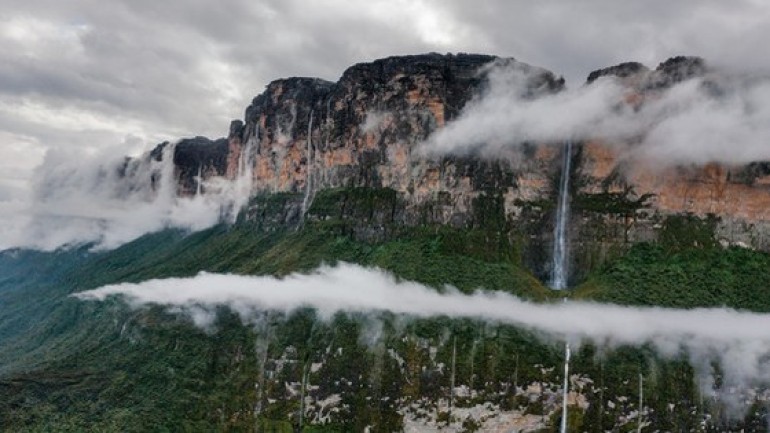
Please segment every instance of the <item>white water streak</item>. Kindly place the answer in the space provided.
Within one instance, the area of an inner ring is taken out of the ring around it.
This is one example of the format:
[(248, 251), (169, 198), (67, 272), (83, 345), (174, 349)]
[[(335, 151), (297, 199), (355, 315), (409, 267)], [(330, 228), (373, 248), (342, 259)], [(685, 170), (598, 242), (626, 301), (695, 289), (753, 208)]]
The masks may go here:
[(203, 176), (202, 175), (202, 165), (200, 165), (199, 164), (197, 177), (195, 178), (196, 184), (196, 191), (195, 195), (199, 197), (202, 193)]
[(569, 365), (571, 352), (568, 342), (565, 346), (565, 356), (564, 371), (562, 403), (562, 412), (560, 430), (561, 433), (567, 433), (568, 417), (568, 404), (569, 382)]
[(569, 181), (571, 166), (572, 142), (567, 140), (563, 152), (563, 160), (561, 177), (559, 187), (559, 191), (555, 226), (554, 231), (554, 241), (552, 259), (552, 276), (550, 285), (553, 289), (562, 290), (567, 288), (568, 280), (568, 270), (569, 260), (567, 240), (567, 226), (569, 219)]

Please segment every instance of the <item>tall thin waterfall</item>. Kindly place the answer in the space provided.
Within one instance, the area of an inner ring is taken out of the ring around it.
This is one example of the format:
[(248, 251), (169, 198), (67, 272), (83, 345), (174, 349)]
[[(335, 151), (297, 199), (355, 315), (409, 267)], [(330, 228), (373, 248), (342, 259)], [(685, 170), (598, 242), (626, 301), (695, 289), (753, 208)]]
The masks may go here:
[(198, 169), (198, 173), (196, 179), (196, 191), (195, 196), (200, 196), (202, 192), (202, 185), (203, 181), (202, 174), (202, 165), (199, 165)]
[[(556, 222), (554, 233), (552, 276), (550, 285), (553, 289), (562, 290), (567, 289), (568, 271), (567, 224), (569, 219), (569, 182), (571, 167), (572, 141), (567, 141), (563, 151), (563, 160), (557, 207)], [(560, 433), (567, 433), (568, 419), (569, 368), (570, 357), (571, 353), (569, 343), (565, 343), (565, 354), (562, 405), (562, 411)]]
[(565, 346), (565, 355), (564, 374), (563, 391), (562, 412), (560, 429), (560, 433), (567, 433), (568, 409), (568, 400), (569, 372), (570, 348), (568, 342)]
[(563, 153), (563, 167), (560, 181), (557, 207), (556, 222), (554, 231), (554, 235), (552, 275), (550, 285), (553, 289), (560, 290), (566, 289), (568, 276), (568, 259), (567, 238), (566, 231), (569, 218), (569, 181), (571, 165), (572, 142), (567, 140)]

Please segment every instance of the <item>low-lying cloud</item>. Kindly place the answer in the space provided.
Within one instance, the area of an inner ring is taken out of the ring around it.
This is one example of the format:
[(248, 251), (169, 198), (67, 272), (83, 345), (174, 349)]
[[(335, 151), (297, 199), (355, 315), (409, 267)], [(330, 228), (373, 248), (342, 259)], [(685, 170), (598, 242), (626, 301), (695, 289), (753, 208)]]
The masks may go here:
[(0, 222), (4, 222), (0, 240), (0, 249), (16, 246), (50, 251), (63, 246), (90, 244), (97, 249), (111, 249), (148, 233), (171, 227), (196, 231), (209, 227), (225, 219), (233, 220), (249, 196), (251, 188), (251, 176), (245, 172), (233, 180), (216, 177), (198, 180), (207, 193), (181, 197), (178, 193), (173, 157), (174, 145), (166, 145), (159, 159), (148, 153), (136, 158), (121, 157), (119, 150), (88, 155), (77, 152), (49, 151), (43, 164), (36, 171), (34, 193), (30, 200), (16, 202), (15, 206), (0, 213)]
[(468, 104), (459, 117), (434, 133), (422, 146), (423, 151), (434, 154), (455, 153), (478, 153), (489, 156), (499, 155), (501, 151), (527, 143), (546, 143), (559, 144), (565, 141), (598, 139), (622, 147), (627, 156), (648, 158), (667, 163), (701, 163), (718, 162), (739, 164), (770, 159), (770, 79), (735, 75), (724, 72), (714, 72), (684, 81), (664, 90), (645, 91), (643, 103), (638, 104), (638, 90), (613, 77), (603, 77), (588, 85), (532, 97), (528, 87), (531, 82), (530, 73), (502, 64), (489, 71), (489, 88), (482, 96)]
[(470, 296), (447, 286), (443, 293), (417, 283), (399, 280), (384, 271), (347, 264), (341, 264), (335, 267), (324, 266), (308, 274), (293, 274), (283, 278), (264, 276), (245, 276), (202, 273), (195, 277), (150, 280), (140, 283), (121, 283), (75, 294), (80, 300), (102, 300), (114, 295), (123, 296), (134, 308), (149, 304), (165, 305), (190, 313), (200, 326), (210, 323), (215, 306), (229, 306), (246, 321), (259, 316), (259, 312), (267, 310), (291, 311), (303, 307), (313, 307), (324, 318), (339, 312), (376, 312), (385, 311), (419, 317), (445, 316), (473, 318), (524, 327), (572, 341), (590, 340), (603, 345), (632, 345), (651, 344), (663, 355), (678, 356), (685, 352), (705, 379), (701, 381), (710, 393), (711, 361), (719, 362), (724, 374), (722, 378), (723, 389), (761, 384), (770, 376), (770, 315), (745, 312), (722, 308), (682, 310), (649, 307), (642, 308), (579, 302), (541, 304), (525, 301), (503, 292), (478, 291)]

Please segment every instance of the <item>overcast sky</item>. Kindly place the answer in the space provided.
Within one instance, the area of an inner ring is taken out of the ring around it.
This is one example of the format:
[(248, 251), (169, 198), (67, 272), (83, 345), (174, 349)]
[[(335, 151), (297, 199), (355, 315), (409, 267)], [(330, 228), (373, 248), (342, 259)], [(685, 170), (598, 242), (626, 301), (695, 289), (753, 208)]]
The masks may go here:
[(770, 35), (770, 2), (759, 0), (658, 0), (636, 1), (606, 0), (566, 1), (354, 0), (200, 0), (178, 1), (138, 0), (0, 0), (0, 204), (21, 200), (28, 194), (31, 174), (48, 150), (93, 152), (113, 148), (115, 153), (137, 153), (162, 140), (195, 135), (222, 136), (232, 118), (241, 118), (245, 106), (273, 79), (289, 76), (316, 76), (335, 81), (348, 65), (385, 56), (426, 52), (481, 52), (516, 58), (565, 76), (572, 87), (580, 85), (591, 70), (630, 60), (638, 60), (652, 67), (672, 54), (699, 54), (712, 62), (754, 69), (770, 69), (770, 59), (764, 54)]

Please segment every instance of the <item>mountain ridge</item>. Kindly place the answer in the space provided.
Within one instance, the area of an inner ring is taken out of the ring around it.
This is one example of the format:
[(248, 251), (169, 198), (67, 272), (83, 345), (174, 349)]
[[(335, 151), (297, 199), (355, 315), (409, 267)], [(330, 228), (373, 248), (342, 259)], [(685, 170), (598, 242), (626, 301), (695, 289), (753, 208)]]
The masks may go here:
[[(460, 228), (477, 225), (485, 203), (501, 207), (501, 229), (523, 239), (526, 257), (535, 257), (528, 266), (541, 278), (548, 272), (543, 266), (552, 235), (552, 208), (542, 205), (553, 200), (562, 160), (558, 143), (538, 142), (512, 146), (492, 156), (473, 153), (423, 155), (418, 146), (462, 114), (466, 104), (473, 104), (489, 90), (489, 73), (496, 68), (511, 69), (525, 76), (525, 97), (533, 100), (564, 91), (566, 83), (552, 72), (507, 58), (469, 54), (433, 54), (396, 56), (350, 66), (336, 83), (314, 78), (296, 77), (273, 80), (245, 111), (244, 119), (231, 122), (226, 148), (220, 138), (209, 160), (194, 152), (191, 139), (180, 140), (174, 156), (180, 195), (193, 195), (196, 176), (234, 178), (244, 156), (251, 174), (252, 194), (295, 194), (295, 199), (286, 203), (284, 224), (295, 225), (304, 220), (318, 191), (339, 188), (382, 188), (395, 191), (401, 205), (392, 222), (413, 226), (438, 223)], [(725, 245), (741, 245), (767, 251), (770, 247), (770, 172), (762, 161), (744, 165), (724, 163), (662, 164), (624, 155), (624, 150), (635, 146), (633, 138), (618, 143), (598, 137), (578, 141), (572, 164), (574, 214), (571, 220), (570, 242), (575, 250), (573, 269), (590, 269), (635, 243), (656, 239), (665, 220), (670, 216), (691, 214), (700, 218), (716, 217), (715, 237)], [(654, 104), (660, 92), (691, 79), (718, 84), (718, 75), (699, 57), (675, 56), (659, 64), (655, 70), (632, 62), (592, 71), (584, 86), (596, 86), (597, 79), (617, 79), (624, 90), (623, 99), (616, 102), (626, 110), (639, 111), (647, 104)], [(247, 209), (245, 215), (259, 215), (260, 209)]]
[[(344, 87), (304, 78), (275, 81), (254, 100), (243, 121), (233, 121), (227, 139), (198, 137), (161, 145), (143, 157), (154, 170), (142, 170), (143, 160), (125, 162), (116, 168), (132, 187), (167, 188), (163, 175), (173, 168), (175, 198), (194, 200), (220, 194), (219, 183), (248, 181), (249, 197), (235, 219), (228, 207), (221, 223), (202, 230), (167, 229), (147, 234), (112, 249), (92, 249), (89, 244), (46, 252), (19, 250), (0, 252), (0, 429), (11, 431), (258, 431), (262, 432), (417, 431), (472, 432), (510, 430), (545, 433), (558, 431), (563, 343), (533, 330), (473, 319), (382, 317), (342, 313), (325, 318), (312, 310), (252, 312), (253, 322), (231, 307), (196, 305), (190, 312), (163, 305), (137, 306), (118, 298), (85, 302), (71, 294), (112, 284), (197, 275), (198, 271), (284, 277), (344, 261), (384, 269), (399, 279), (418, 282), (441, 291), (449, 285), (466, 294), (482, 287), (541, 302), (571, 299), (660, 307), (730, 307), (764, 313), (770, 312), (770, 259), (758, 237), (740, 246), (742, 237), (761, 233), (762, 227), (748, 226), (726, 238), (724, 217), (710, 211), (731, 207), (730, 197), (764, 193), (761, 184), (769, 173), (765, 162), (738, 167), (681, 165), (636, 175), (616, 146), (595, 139), (576, 142), (570, 174), (571, 291), (553, 291), (545, 287), (563, 148), (559, 143), (524, 143), (493, 158), (481, 151), (430, 158), (412, 150), (427, 138), (456, 120), (494, 88), (477, 74), (481, 62), (462, 63), (453, 71), (445, 67), (449, 57), (428, 54), (425, 64), (399, 64), (400, 58), (352, 67)], [(759, 384), (736, 393), (725, 366), (703, 353), (661, 353), (650, 343), (636, 347), (584, 340), (575, 350), (571, 366), (568, 424), (570, 431), (630, 431), (638, 420), (654, 430), (761, 431), (766, 428), (768, 392)], [(530, 102), (564, 93), (563, 84), (554, 74), (502, 59), (499, 66), (527, 84), (515, 96)], [(660, 77), (637, 67), (638, 77), (622, 68), (602, 74), (618, 74), (625, 93), (618, 107), (633, 110), (661, 96)], [(666, 62), (673, 86), (681, 77), (677, 61)], [(194, 311), (210, 315), (206, 326), (196, 326)], [(593, 85), (616, 84), (613, 77), (597, 77)], [(640, 410), (638, 380), (643, 380), (645, 400)]]

